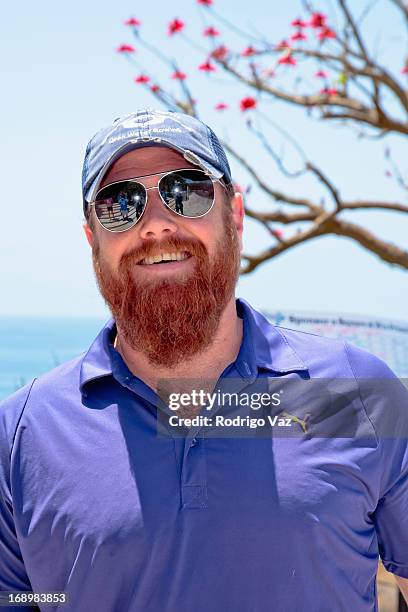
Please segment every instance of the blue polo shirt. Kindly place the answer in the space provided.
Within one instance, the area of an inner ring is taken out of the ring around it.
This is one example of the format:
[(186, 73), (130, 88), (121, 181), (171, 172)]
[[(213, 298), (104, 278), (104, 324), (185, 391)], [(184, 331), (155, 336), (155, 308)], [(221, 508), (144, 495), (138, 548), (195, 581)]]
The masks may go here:
[[(158, 414), (164, 409), (154, 391), (130, 372), (118, 352), (113, 349), (114, 321), (108, 322), (86, 353), (37, 379), (0, 403), (0, 591), (67, 592), (68, 603), (57, 608), (69, 612), (192, 612), (261, 612), (299, 610), (306, 612), (331, 610), (360, 612), (376, 610), (376, 571), (379, 554), (387, 570), (408, 579), (408, 451), (407, 440), (408, 392), (382, 361), (362, 350), (339, 341), (274, 326), (243, 300), (237, 300), (237, 312), (243, 319), (243, 340), (237, 359), (224, 370), (218, 382), (234, 379), (241, 393), (260, 381), (282, 386), (286, 380), (352, 380), (356, 391), (343, 406), (353, 423), (353, 435), (310, 435), (300, 417), (291, 424), (296, 435), (282, 434), (274, 427), (260, 435), (214, 436), (215, 427), (192, 427), (186, 435), (157, 435)], [(392, 387), (372, 386), (366, 381), (393, 381)], [(332, 407), (338, 399), (321, 394)]]

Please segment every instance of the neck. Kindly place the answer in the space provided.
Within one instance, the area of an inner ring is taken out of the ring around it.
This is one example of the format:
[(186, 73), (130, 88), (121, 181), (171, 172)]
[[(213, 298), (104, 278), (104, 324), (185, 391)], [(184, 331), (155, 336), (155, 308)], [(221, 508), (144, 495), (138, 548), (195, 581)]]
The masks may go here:
[(187, 359), (182, 363), (174, 366), (170, 363), (169, 367), (153, 366), (144, 353), (134, 349), (128, 345), (118, 326), (118, 331), (116, 347), (131, 372), (150, 386), (153, 390), (157, 390), (157, 382), (166, 378), (177, 379), (195, 379), (199, 378), (217, 381), (224, 369), (237, 358), (241, 344), (243, 333), (243, 321), (237, 315), (234, 296), (232, 297), (222, 314), (218, 328), (210, 345), (201, 352)]

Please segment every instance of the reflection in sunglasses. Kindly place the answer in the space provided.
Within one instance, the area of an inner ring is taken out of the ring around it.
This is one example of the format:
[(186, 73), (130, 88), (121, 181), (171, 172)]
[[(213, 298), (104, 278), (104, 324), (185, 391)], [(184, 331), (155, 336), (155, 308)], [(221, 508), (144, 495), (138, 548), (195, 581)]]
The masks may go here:
[(187, 169), (170, 172), (160, 178), (156, 187), (147, 188), (135, 179), (111, 184), (99, 191), (95, 203), (95, 211), (100, 222), (105, 228), (111, 231), (121, 232), (131, 228), (139, 220), (143, 213), (147, 202), (147, 192), (151, 189), (157, 188), (161, 199), (168, 209), (179, 215), (190, 218), (195, 218), (207, 214), (214, 204), (214, 185), (212, 179), (200, 170)]

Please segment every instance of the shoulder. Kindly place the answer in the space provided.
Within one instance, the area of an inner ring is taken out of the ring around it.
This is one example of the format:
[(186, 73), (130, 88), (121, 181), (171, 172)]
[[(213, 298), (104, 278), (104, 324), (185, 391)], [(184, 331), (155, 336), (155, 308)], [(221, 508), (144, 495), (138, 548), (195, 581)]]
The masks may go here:
[(24, 410), (33, 385), (36, 379), (35, 378), (30, 382), (0, 402), (0, 452), (3, 460), (8, 456), (11, 450), (13, 441), (17, 427)]
[(33, 398), (46, 400), (46, 398), (56, 394), (62, 394), (68, 390), (79, 386), (79, 374), (84, 354), (81, 355), (60, 365), (44, 374), (36, 378), (0, 402), (0, 436), (4, 439), (3, 437), (6, 431), (8, 438), (13, 435), (23, 414), (31, 402)]
[(342, 378), (347, 377), (354, 378), (354, 373), (351, 364), (350, 353), (354, 356), (355, 350), (360, 352), (355, 358), (358, 363), (364, 362), (374, 356), (351, 345), (339, 338), (333, 338), (302, 331), (277, 326), (273, 326), (276, 332), (280, 334), (288, 345), (295, 351), (306, 365), (311, 377), (337, 377)]
[(64, 363), (30, 382), (0, 402), (0, 469), (8, 467), (18, 433), (26, 427), (28, 421), (33, 420), (38, 421), (38, 426), (45, 427), (49, 413), (47, 405), (55, 404), (56, 400), (63, 400), (74, 393), (79, 395), (79, 376), (83, 355)]

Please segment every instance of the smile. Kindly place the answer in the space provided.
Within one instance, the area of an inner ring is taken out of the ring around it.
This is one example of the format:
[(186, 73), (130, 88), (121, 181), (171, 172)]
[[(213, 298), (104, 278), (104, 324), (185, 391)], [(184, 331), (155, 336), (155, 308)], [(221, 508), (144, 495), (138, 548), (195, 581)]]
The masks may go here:
[(139, 262), (139, 265), (148, 265), (168, 263), (168, 262), (183, 261), (191, 257), (191, 256), (188, 252), (182, 251), (184, 252), (164, 252), (160, 254), (153, 256), (147, 257), (143, 259)]

